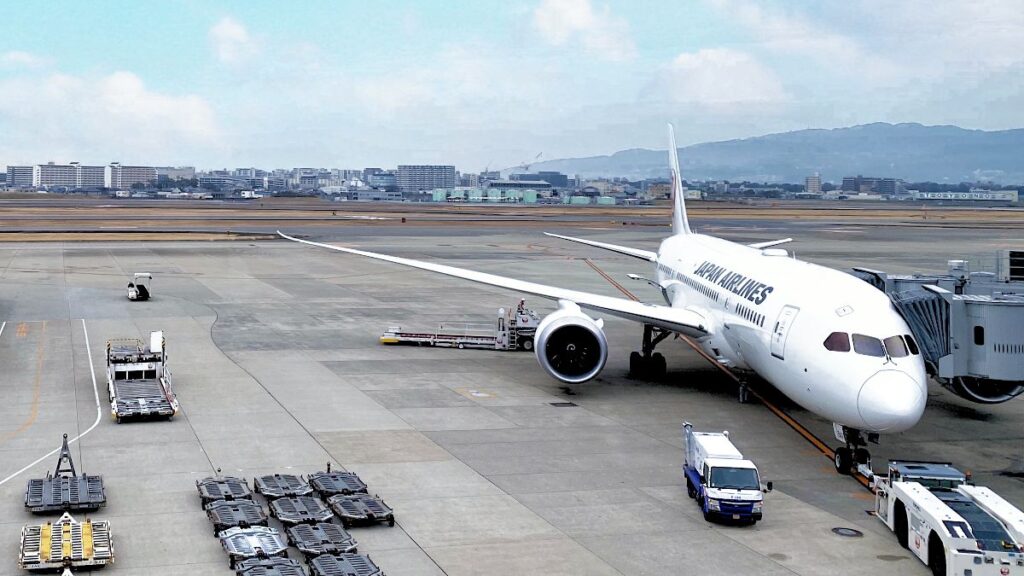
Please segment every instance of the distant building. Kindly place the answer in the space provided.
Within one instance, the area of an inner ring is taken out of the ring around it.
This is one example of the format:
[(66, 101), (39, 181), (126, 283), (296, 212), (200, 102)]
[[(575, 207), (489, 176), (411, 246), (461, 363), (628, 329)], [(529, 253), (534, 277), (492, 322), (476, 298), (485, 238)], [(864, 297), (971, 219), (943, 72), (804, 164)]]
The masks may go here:
[(525, 174), (511, 174), (509, 180), (520, 180), (543, 181), (548, 182), (553, 188), (568, 188), (570, 184), (570, 180), (568, 176), (556, 171), (541, 171), (534, 174), (529, 173)]
[(370, 174), (366, 182), (371, 188), (382, 189), (390, 191), (396, 191), (398, 190), (396, 173), (390, 171), (383, 171), (371, 174)]
[(363, 168), (361, 178), (364, 182), (369, 182), (372, 175), (377, 174), (385, 171), (382, 168), (371, 167), (367, 168)]
[(126, 166), (114, 161), (105, 170), (104, 186), (108, 188), (119, 189), (128, 189), (137, 184), (141, 184), (147, 186), (153, 184), (157, 179), (157, 171), (155, 167), (149, 166)]
[(820, 174), (816, 173), (813, 175), (805, 178), (805, 193), (810, 194), (816, 194), (820, 195), (822, 192), (821, 179)]
[(8, 188), (27, 188), (33, 186), (33, 182), (34, 166), (7, 166), (7, 184)]
[(841, 188), (842, 192), (865, 193), (873, 193), (885, 195), (893, 195), (902, 194), (904, 190), (904, 185), (903, 180), (892, 178), (864, 177), (859, 175), (844, 177)]
[(501, 180), (501, 171), (490, 171), (486, 170), (481, 172), (479, 177), (481, 184), (486, 181), (493, 180)]
[(195, 168), (190, 166), (182, 166), (180, 167), (156, 167), (157, 180), (162, 181), (177, 180), (184, 179), (189, 180), (195, 178), (196, 174)]
[(968, 192), (930, 192), (914, 191), (913, 196), (914, 200), (932, 201), (973, 201), (1006, 202), (1014, 203), (1019, 201), (1019, 192), (1016, 190), (994, 190), (972, 189)]
[(432, 190), (436, 188), (454, 188), (457, 184), (455, 167), (451, 165), (399, 165), (397, 171), (396, 179), (398, 188), (401, 192), (414, 192), (424, 190)]
[(538, 180), (492, 180), (487, 182), (487, 188), (507, 190), (524, 190), (529, 189), (541, 191), (551, 190), (552, 186), (549, 182)]
[(461, 174), (459, 181), (461, 187), (476, 187), (480, 186), (480, 177), (478, 174), (469, 173), (465, 174)]
[(56, 164), (51, 162), (43, 165), (37, 165), (33, 167), (33, 178), (32, 185), (36, 187), (64, 187), (69, 189), (98, 188), (105, 187), (106, 179), (106, 166), (89, 166), (74, 162), (67, 164)]

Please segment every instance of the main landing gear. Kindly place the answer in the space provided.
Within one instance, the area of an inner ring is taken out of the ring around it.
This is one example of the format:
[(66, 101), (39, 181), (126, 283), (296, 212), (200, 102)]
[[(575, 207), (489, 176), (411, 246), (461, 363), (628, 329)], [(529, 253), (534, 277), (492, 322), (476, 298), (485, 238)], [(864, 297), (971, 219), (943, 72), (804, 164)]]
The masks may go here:
[(878, 433), (867, 433), (866, 437), (860, 430), (846, 427), (838, 424), (834, 424), (835, 435), (838, 440), (845, 442), (845, 446), (835, 448), (834, 465), (839, 474), (853, 474), (861, 464), (871, 469), (871, 457), (867, 445), (868, 441), (878, 443)]
[(666, 360), (662, 354), (654, 352), (655, 346), (671, 335), (670, 331), (645, 324), (643, 338), (642, 351), (633, 351), (630, 355), (630, 375), (635, 378), (659, 380), (665, 376), (667, 369)]

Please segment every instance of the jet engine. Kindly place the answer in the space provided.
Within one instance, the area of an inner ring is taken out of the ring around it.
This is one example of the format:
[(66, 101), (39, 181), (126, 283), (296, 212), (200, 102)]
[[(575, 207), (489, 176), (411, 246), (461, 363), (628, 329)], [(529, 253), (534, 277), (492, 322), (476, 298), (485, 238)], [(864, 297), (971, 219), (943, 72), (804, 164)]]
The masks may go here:
[(1024, 382), (995, 380), (965, 376), (961, 376), (941, 381), (943, 386), (957, 395), (972, 402), (984, 404), (996, 404), (1008, 401), (1024, 393)]
[(569, 384), (577, 384), (585, 382), (597, 376), (604, 367), (607, 360), (608, 351), (607, 340), (603, 330), (603, 321), (594, 319), (583, 313), (579, 306), (572, 302), (559, 301), (559, 309), (545, 317), (537, 327), (534, 342), (537, 359), (544, 370), (559, 381)]

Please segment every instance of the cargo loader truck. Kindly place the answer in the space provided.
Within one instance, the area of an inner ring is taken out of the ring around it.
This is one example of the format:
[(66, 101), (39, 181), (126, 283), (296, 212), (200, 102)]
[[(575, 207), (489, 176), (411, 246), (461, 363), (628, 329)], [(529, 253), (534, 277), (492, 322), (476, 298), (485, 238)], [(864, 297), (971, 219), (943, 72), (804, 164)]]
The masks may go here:
[(721, 519), (753, 524), (763, 518), (763, 495), (772, 490), (772, 481), (762, 488), (756, 466), (744, 457), (729, 439), (728, 432), (697, 432), (689, 422), (683, 424), (683, 431), (687, 444), (683, 469), (686, 480), (688, 495), (696, 500), (703, 513), (705, 520)]

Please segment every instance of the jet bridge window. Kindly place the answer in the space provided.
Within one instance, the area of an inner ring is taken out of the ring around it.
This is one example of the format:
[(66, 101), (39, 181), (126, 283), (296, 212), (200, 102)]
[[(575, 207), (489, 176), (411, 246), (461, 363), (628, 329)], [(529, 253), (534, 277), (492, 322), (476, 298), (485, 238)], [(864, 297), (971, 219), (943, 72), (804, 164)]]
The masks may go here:
[(845, 352), (849, 352), (851, 349), (849, 337), (847, 333), (843, 332), (834, 332), (825, 339), (824, 344), (825, 348), (830, 351)]
[(853, 347), (856, 353), (874, 357), (885, 357), (885, 350), (881, 340), (870, 336), (859, 334), (852, 334)]
[(909, 355), (906, 344), (905, 344), (903, 339), (899, 334), (885, 339), (884, 342), (885, 349), (891, 358), (902, 358)]

